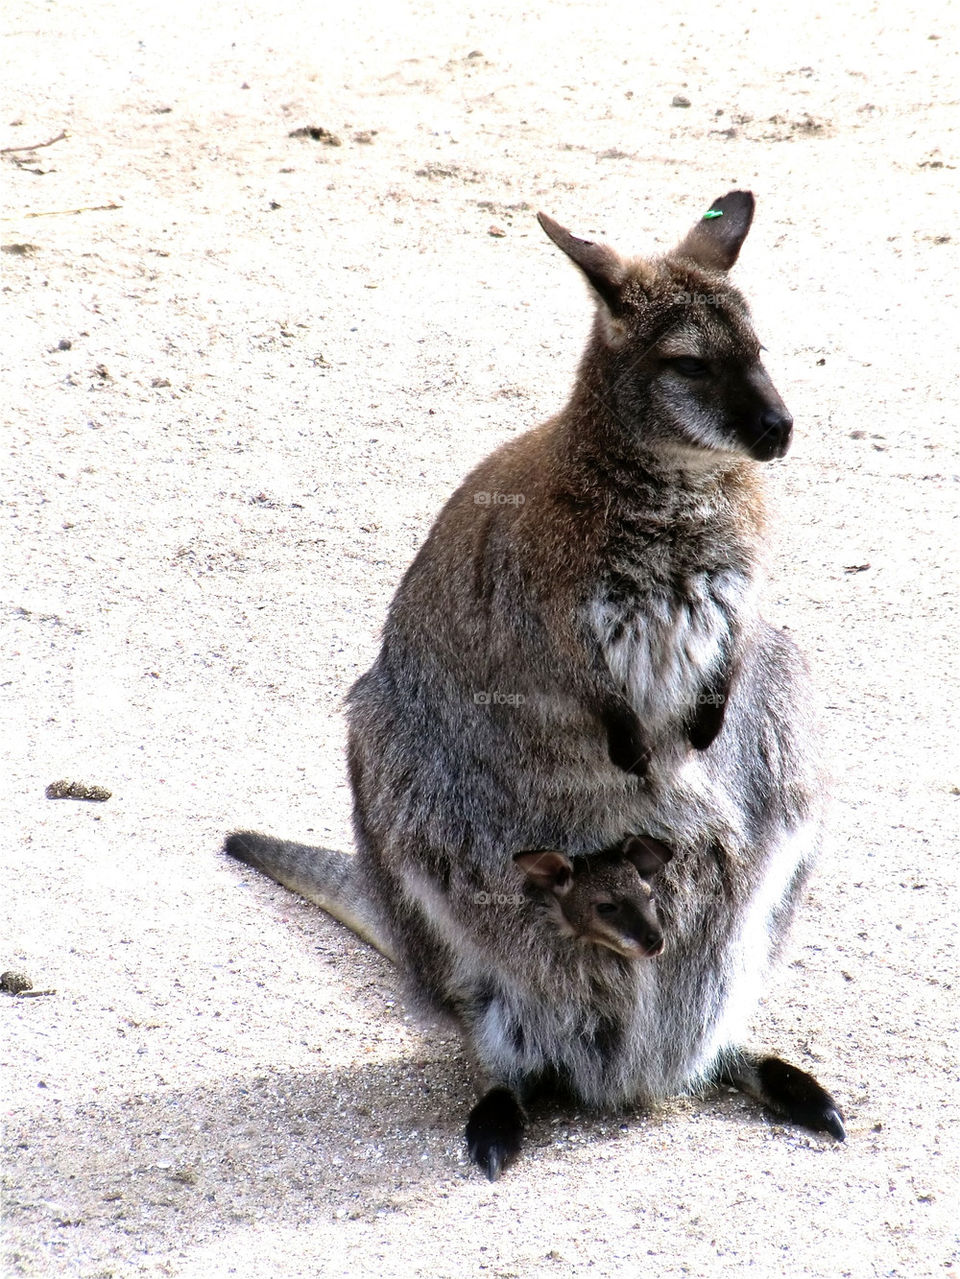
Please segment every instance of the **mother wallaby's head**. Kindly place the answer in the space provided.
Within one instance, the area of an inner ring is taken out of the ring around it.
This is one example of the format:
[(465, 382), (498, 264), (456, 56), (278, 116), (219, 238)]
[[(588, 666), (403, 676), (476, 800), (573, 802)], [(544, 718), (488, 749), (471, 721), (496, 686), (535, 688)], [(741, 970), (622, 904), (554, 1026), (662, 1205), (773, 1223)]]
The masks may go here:
[(575, 395), (583, 399), (581, 419), (600, 435), (625, 437), (647, 451), (692, 462), (709, 462), (709, 454), (734, 454), (765, 462), (786, 455), (794, 423), (760, 359), (761, 348), (744, 298), (727, 278), (751, 225), (755, 203), (752, 193), (737, 190), (718, 198), (671, 253), (658, 258), (624, 258), (610, 246), (580, 239), (541, 212), (537, 218), (546, 233), (582, 271), (598, 299), (597, 324), (580, 369)]

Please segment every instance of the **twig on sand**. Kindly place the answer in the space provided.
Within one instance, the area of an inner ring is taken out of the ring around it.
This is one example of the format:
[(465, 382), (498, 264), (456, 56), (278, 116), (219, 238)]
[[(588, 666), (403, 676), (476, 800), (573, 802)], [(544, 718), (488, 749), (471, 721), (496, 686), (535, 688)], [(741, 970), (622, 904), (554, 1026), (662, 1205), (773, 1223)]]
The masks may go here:
[(20, 151), (31, 151), (47, 147), (67, 138), (69, 136), (67, 130), (62, 130), (58, 135), (45, 141), (39, 143), (26, 146), (23, 145), (0, 148), (0, 154), (7, 154)]
[(26, 212), (22, 214), (3, 218), (2, 221), (18, 221), (22, 218), (34, 218), (48, 216), (70, 215), (93, 211), (108, 211), (117, 210), (124, 207), (120, 204), (112, 202), (107, 204), (92, 206), (84, 206), (61, 210), (39, 211)]

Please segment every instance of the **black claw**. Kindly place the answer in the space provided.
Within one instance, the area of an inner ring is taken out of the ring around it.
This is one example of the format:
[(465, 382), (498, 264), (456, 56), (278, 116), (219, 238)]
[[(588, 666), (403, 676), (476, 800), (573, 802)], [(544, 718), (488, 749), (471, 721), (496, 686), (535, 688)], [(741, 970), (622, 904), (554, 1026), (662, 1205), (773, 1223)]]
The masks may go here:
[(719, 734), (723, 726), (726, 708), (734, 675), (733, 667), (725, 660), (722, 667), (701, 690), (697, 703), (688, 719), (685, 727), (690, 744), (698, 751), (705, 751)]
[(466, 1137), (469, 1155), (491, 1182), (496, 1181), (504, 1170), (514, 1162), (521, 1150), (523, 1133), (526, 1125), (526, 1116), (516, 1095), (505, 1086), (489, 1090), (472, 1109), (466, 1127)]
[(611, 739), (609, 743), (609, 757), (614, 766), (641, 779), (645, 777), (649, 767), (650, 755), (646, 750), (638, 748), (636, 744), (628, 741), (616, 741)]
[(486, 1174), (488, 1180), (492, 1183), (498, 1181), (504, 1166), (504, 1152), (496, 1147), (490, 1147), (486, 1152), (486, 1162), (479, 1153), (475, 1158), (481, 1168)]
[(826, 1112), (823, 1116), (823, 1129), (829, 1133), (839, 1142), (845, 1141), (846, 1133), (842, 1118), (838, 1110), (834, 1108)]

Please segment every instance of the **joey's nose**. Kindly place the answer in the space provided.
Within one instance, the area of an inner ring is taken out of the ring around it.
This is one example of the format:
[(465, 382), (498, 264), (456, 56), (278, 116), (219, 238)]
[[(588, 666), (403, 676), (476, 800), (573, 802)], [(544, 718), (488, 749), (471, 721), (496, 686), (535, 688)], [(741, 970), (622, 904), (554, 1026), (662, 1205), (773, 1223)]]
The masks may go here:
[(664, 936), (658, 929), (647, 928), (642, 935), (637, 937), (636, 942), (637, 950), (644, 956), (650, 958), (658, 956), (664, 950)]

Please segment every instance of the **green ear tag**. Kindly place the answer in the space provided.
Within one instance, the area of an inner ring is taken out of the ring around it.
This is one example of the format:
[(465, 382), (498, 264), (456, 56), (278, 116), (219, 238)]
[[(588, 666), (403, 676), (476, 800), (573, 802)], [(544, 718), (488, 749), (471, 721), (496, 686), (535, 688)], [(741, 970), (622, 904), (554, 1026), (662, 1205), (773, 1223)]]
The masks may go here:
[(703, 216), (703, 220), (710, 220), (724, 216), (722, 210), (714, 210), (710, 209)]

